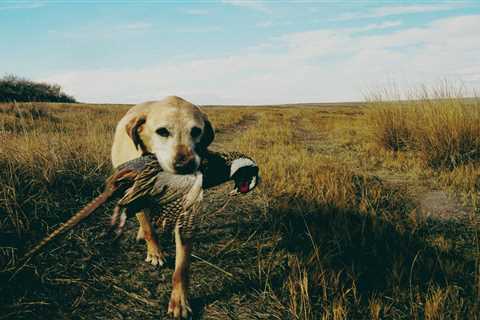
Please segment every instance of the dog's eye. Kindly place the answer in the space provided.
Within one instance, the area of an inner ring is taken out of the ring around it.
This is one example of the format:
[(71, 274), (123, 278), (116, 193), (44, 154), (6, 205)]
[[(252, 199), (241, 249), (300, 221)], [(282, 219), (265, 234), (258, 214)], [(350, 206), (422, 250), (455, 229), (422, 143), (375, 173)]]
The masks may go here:
[(169, 130), (163, 127), (158, 129), (157, 128), (156, 133), (159, 135), (163, 137), (168, 137), (170, 134)]
[(202, 131), (201, 129), (197, 127), (193, 127), (191, 130), (191, 135), (194, 139), (195, 138), (199, 137)]

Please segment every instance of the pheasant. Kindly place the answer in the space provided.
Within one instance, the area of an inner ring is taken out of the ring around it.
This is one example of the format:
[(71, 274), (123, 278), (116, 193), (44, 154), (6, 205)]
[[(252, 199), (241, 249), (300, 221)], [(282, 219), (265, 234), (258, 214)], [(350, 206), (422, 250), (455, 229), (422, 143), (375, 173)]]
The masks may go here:
[(247, 193), (256, 187), (259, 181), (258, 167), (254, 160), (238, 152), (223, 153), (219, 152), (207, 151), (201, 163), (200, 170), (193, 174), (181, 175), (164, 172), (153, 154), (148, 154), (129, 161), (119, 166), (106, 182), (105, 191), (49, 235), (42, 240), (23, 257), (28, 259), (56, 237), (75, 226), (91, 214), (108, 200), (120, 197), (111, 220), (112, 225), (116, 224), (120, 215), (120, 221), (116, 231), (117, 235), (121, 233), (127, 217), (147, 207), (155, 210), (157, 218), (157, 224), (164, 232), (173, 230), (175, 226), (179, 226), (182, 237), (187, 239), (192, 236), (195, 224), (194, 219), (198, 210), (198, 206), (203, 196), (203, 189), (211, 188), (230, 180), (234, 180), (234, 188), (229, 194)]

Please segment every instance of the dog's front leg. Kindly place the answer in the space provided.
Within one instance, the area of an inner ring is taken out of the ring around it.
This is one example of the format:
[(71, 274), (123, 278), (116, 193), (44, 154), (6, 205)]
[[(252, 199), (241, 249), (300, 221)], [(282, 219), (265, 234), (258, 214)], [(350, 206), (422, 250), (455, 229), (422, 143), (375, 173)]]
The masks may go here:
[(157, 266), (157, 265), (162, 266), (165, 261), (165, 256), (161, 249), (159, 245), (152, 227), (150, 218), (148, 210), (144, 208), (144, 211), (136, 214), (138, 220), (140, 224), (141, 233), (146, 242), (147, 246), (147, 256), (145, 260), (146, 262), (150, 262), (152, 265)]
[(172, 315), (176, 318), (182, 317), (183, 318), (188, 318), (191, 313), (191, 309), (189, 305), (188, 299), (189, 269), (191, 249), (191, 239), (182, 239), (180, 233), (179, 227), (177, 226), (174, 231), (175, 235), (176, 251), (175, 270), (173, 276), (172, 292), (168, 308), (168, 313)]

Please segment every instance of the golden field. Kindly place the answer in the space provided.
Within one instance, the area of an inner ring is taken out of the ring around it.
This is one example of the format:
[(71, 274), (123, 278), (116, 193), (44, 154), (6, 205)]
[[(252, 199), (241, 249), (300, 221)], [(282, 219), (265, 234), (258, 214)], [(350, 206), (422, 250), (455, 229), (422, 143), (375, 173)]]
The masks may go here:
[[(480, 101), (452, 97), (425, 97), (421, 99), (386, 103), (380, 99), (358, 104), (319, 104), (253, 107), (247, 106), (204, 106), (217, 133), (212, 149), (242, 151), (256, 159), (261, 169), (262, 184), (251, 194), (233, 199), (225, 210), (217, 210), (225, 202), (228, 185), (207, 192), (201, 230), (195, 245), (192, 267), (191, 300), (195, 318), (206, 319), (478, 319), (480, 312), (480, 195)], [(157, 269), (144, 262), (144, 244), (135, 242), (136, 222), (132, 220), (124, 237), (116, 243), (98, 237), (105, 229), (111, 206), (100, 210), (94, 216), (45, 249), (42, 253), (16, 273), (17, 262), (23, 251), (68, 218), (101, 191), (105, 179), (111, 171), (110, 148), (115, 126), (129, 106), (123, 105), (50, 104), (0, 104), (0, 295), (1, 319), (62, 318), (92, 319), (161, 318), (165, 316), (169, 296), (172, 258), (164, 269)], [(169, 242), (164, 245), (172, 253), (175, 247)], [(220, 272), (209, 264), (225, 270)]]

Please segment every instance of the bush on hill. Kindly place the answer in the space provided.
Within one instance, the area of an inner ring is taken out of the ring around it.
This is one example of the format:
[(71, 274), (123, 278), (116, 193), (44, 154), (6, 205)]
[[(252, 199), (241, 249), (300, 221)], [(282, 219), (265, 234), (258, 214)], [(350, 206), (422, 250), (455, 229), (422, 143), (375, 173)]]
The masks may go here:
[(0, 102), (57, 102), (72, 103), (76, 102), (75, 98), (64, 93), (59, 85), (55, 84), (42, 83), (36, 82), (13, 75), (7, 75), (0, 79)]

